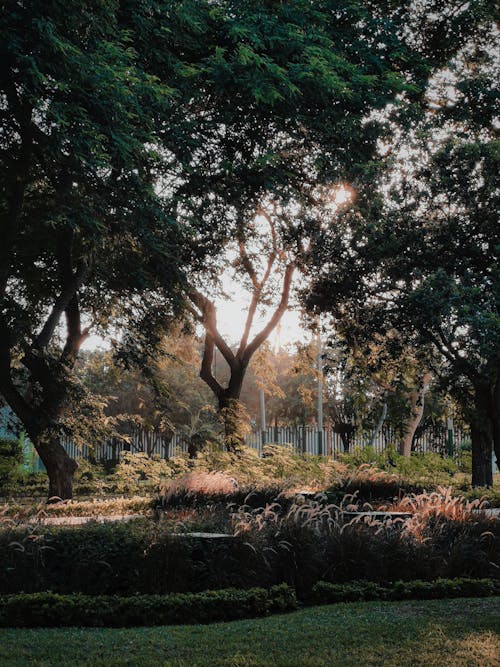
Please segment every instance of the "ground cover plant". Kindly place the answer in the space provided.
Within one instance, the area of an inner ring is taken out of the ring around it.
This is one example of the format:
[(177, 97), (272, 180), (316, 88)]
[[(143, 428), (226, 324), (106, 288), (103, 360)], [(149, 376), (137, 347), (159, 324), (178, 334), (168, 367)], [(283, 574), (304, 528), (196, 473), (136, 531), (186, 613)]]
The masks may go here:
[(353, 603), (310, 608), (282, 616), (209, 625), (127, 629), (0, 629), (0, 662), (7, 667), (63, 665), (110, 667), (155, 666), (160, 664), (170, 667), (303, 667), (356, 667), (363, 665), (374, 667), (470, 667), (475, 664), (484, 667), (497, 667), (500, 648), (500, 598), (462, 599), (452, 600)]
[[(286, 583), (295, 588), (299, 597), (306, 598), (317, 581), (343, 582), (359, 579), (380, 582), (419, 579), (432, 580), (438, 577), (497, 577), (500, 569), (500, 521), (477, 510), (481, 504), (454, 497), (448, 488), (429, 494), (418, 494), (401, 500), (399, 508), (412, 514), (406, 519), (380, 515), (357, 516), (352, 512), (371, 510), (371, 505), (359, 500), (356, 494), (346, 495), (340, 504), (328, 504), (328, 496), (319, 494), (313, 499), (300, 495), (279, 495), (262, 506), (252, 504), (247, 496), (246, 504), (222, 503), (219, 496), (201, 507), (181, 505), (156, 514), (156, 520), (147, 517), (127, 523), (89, 524), (79, 527), (57, 527), (38, 522), (26, 522), (25, 518), (7, 520), (0, 532), (0, 561), (7, 576), (0, 581), (0, 593), (45, 591), (118, 594), (183, 592), (231, 587), (248, 588)], [(195, 533), (223, 533), (222, 537), (206, 538)]]

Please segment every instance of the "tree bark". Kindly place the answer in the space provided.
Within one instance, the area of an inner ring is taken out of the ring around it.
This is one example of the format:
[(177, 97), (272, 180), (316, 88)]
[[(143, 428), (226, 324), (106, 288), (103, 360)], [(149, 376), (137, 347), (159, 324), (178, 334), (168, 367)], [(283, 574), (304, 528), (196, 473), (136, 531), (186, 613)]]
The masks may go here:
[(400, 443), (400, 455), (410, 458), (411, 454), (411, 450), (414, 436), (423, 416), (424, 409), (425, 395), (428, 389), (430, 378), (430, 374), (425, 372), (417, 388), (410, 394), (411, 406), (410, 416), (406, 425), (404, 433)]
[(493, 429), (493, 444), (497, 468), (500, 470), (500, 368), (497, 372), (495, 384), (493, 391), (493, 397), (491, 407), (491, 418)]
[(493, 483), (492, 466), (492, 456), (491, 437), (484, 425), (475, 421), (471, 426), (472, 454), (472, 487), (491, 487)]
[(227, 387), (218, 396), (218, 402), (219, 412), (223, 421), (225, 434), (225, 442), (227, 450), (234, 452), (245, 445), (244, 433), (243, 412), (241, 404), (239, 400), (241, 393), (242, 386), (246, 371), (246, 366), (238, 362), (231, 370), (230, 379)]
[(49, 482), (49, 487), (48, 502), (55, 502), (59, 500), (67, 500), (73, 498), (73, 478), (78, 466), (75, 460), (69, 456), (60, 441), (60, 437), (53, 431), (47, 430), (37, 435), (30, 434), (30, 438), (47, 471)]
[(382, 410), (378, 421), (374, 429), (370, 438), (369, 446), (374, 447), (377, 438), (382, 428), (386, 418), (387, 414), (387, 403), (388, 402), (384, 401), (382, 406)]
[(472, 446), (472, 487), (491, 487), (493, 483), (492, 464), (493, 442), (493, 437), (494, 429), (492, 419), (492, 410), (493, 404), (491, 387), (485, 385), (477, 385), (474, 389), (474, 410), (470, 425)]

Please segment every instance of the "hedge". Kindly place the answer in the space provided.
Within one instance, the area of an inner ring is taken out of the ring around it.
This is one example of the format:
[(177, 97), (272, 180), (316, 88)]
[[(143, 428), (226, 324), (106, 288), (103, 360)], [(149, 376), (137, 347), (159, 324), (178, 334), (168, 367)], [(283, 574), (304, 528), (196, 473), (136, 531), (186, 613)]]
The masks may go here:
[(319, 605), (345, 602), (379, 600), (432, 599), (466, 597), (484, 597), (500, 595), (500, 580), (482, 579), (456, 578), (458, 579), (437, 579), (433, 581), (416, 580), (412, 581), (399, 581), (383, 585), (367, 581), (361, 581), (342, 584), (334, 584), (327, 582), (318, 582), (307, 597), (307, 603)]
[[(269, 589), (255, 588), (246, 590), (230, 589), (188, 594), (163, 595), (110, 596), (62, 595), (54, 593), (41, 593), (0, 596), (0, 627), (124, 627), (206, 623), (235, 620), (291, 611), (299, 608), (295, 592), (291, 587), (283, 584)], [(313, 589), (305, 603), (319, 605), (346, 602), (378, 600), (431, 599), (465, 597), (484, 597), (500, 595), (500, 581), (488, 579), (439, 579), (431, 582), (425, 581), (397, 582), (384, 586), (371, 582), (353, 582), (346, 584), (334, 584), (319, 582)]]
[(286, 585), (279, 585), (268, 590), (256, 588), (246, 590), (230, 589), (191, 594), (118, 596), (88, 596), (80, 594), (66, 595), (51, 593), (41, 593), (0, 596), (0, 627), (64, 627), (68, 626), (91, 627), (120, 627), (207, 623), (262, 616), (272, 613), (291, 611), (298, 607), (294, 590)]

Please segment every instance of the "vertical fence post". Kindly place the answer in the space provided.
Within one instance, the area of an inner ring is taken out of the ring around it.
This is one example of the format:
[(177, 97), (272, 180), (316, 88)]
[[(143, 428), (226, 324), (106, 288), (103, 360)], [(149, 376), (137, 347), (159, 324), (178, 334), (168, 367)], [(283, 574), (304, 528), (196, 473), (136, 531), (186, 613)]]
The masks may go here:
[(317, 399), (317, 442), (318, 445), (317, 452), (320, 457), (323, 453), (323, 369), (321, 345), (321, 339), (318, 331), (318, 354), (317, 359), (318, 381), (318, 385), (317, 390), (318, 394)]
[(454, 457), (454, 430), (453, 417), (449, 416), (447, 419), (447, 442), (448, 454), (450, 457)]
[(265, 397), (264, 390), (265, 389), (261, 388), (259, 394), (260, 392), (260, 406), (261, 428), (261, 444), (263, 447), (266, 443), (266, 435), (267, 431), (266, 424), (266, 418)]

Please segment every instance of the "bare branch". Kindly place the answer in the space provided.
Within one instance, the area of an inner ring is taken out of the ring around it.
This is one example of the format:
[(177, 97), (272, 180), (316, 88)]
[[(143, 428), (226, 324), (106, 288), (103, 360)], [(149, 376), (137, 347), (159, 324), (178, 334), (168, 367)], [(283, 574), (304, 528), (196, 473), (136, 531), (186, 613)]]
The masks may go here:
[(213, 375), (212, 368), (214, 353), (214, 346), (215, 344), (213, 336), (207, 331), (205, 337), (204, 350), (200, 372), (200, 376), (212, 390), (218, 399), (223, 393), (225, 391)]
[(244, 268), (249, 276), (253, 286), (254, 290), (260, 289), (260, 285), (255, 268), (246, 250), (244, 242), (241, 238), (239, 241), (239, 251), (241, 262)]
[(86, 261), (82, 261), (72, 279), (63, 289), (55, 301), (51, 311), (41, 331), (34, 342), (34, 347), (41, 350), (47, 347), (51, 339), (63, 313), (68, 307), (78, 290), (82, 285), (88, 273), (88, 265)]
[(286, 266), (283, 280), (283, 284), (280, 301), (272, 316), (266, 326), (258, 333), (247, 347), (242, 358), (242, 363), (248, 364), (253, 354), (268, 337), (280, 321), (288, 305), (291, 285), (293, 274), (296, 267), (295, 263), (291, 262)]
[(201, 313), (200, 320), (206, 330), (212, 337), (216, 346), (232, 370), (238, 365), (235, 355), (229, 346), (224, 340), (217, 328), (216, 315), (216, 309), (214, 303), (197, 290), (193, 289), (190, 294), (191, 300)]

